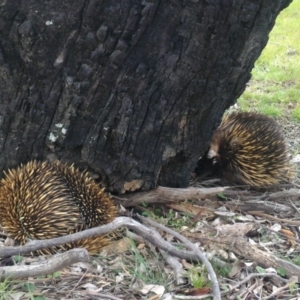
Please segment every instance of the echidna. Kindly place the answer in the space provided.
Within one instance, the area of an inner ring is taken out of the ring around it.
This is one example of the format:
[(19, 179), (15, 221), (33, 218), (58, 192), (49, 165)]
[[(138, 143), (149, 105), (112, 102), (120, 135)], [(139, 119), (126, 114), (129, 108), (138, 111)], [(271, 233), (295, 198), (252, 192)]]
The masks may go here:
[[(46, 239), (64, 236), (68, 234), (109, 223), (116, 217), (116, 207), (107, 193), (94, 182), (89, 176), (87, 172), (82, 173), (72, 165), (72, 166), (58, 162), (51, 163), (47, 161), (41, 162), (32, 161), (28, 163), (5, 173), (5, 177), (0, 181), (0, 223), (7, 234), (21, 244), (23, 244), (29, 239)], [(71, 245), (65, 245), (39, 252), (42, 253), (52, 253), (56, 252), (60, 249), (66, 249), (83, 246), (91, 253), (96, 252), (108, 243), (108, 239), (102, 236), (79, 241)]]
[(226, 179), (238, 183), (247, 184), (252, 186), (261, 187), (277, 184), (280, 180), (289, 179), (291, 172), (291, 166), (289, 162), (287, 148), (283, 134), (278, 124), (272, 118), (262, 114), (254, 113), (241, 112), (239, 113), (233, 113), (225, 116), (213, 136), (208, 154), (208, 157), (216, 160), (220, 167)]

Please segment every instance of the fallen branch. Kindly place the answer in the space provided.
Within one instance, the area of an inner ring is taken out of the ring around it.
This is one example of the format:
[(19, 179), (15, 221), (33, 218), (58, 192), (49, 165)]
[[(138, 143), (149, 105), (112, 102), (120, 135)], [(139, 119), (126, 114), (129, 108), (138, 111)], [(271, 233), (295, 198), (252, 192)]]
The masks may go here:
[(296, 198), (300, 197), (300, 189), (288, 189), (290, 190), (286, 190), (273, 193), (266, 195), (266, 199), (271, 200), (273, 200), (285, 198)]
[(186, 200), (199, 199), (203, 198), (223, 192), (228, 188), (226, 187), (202, 188), (191, 187), (187, 188), (174, 188), (162, 187), (160, 186), (155, 189), (147, 192), (140, 192), (122, 195), (113, 198), (125, 207), (137, 206), (142, 203), (167, 203)]
[(252, 211), (256, 211), (259, 206), (259, 211), (269, 213), (278, 213), (291, 214), (295, 211), (291, 209), (291, 205), (288, 203), (283, 204), (279, 203), (275, 203), (271, 201), (261, 200), (250, 199), (245, 197), (243, 199), (241, 196), (241, 201), (229, 201), (222, 204), (232, 210), (237, 211), (243, 211), (247, 212)]
[[(17, 254), (22, 254), (35, 251), (44, 248), (48, 248), (74, 242), (78, 240), (88, 238), (93, 236), (105, 234), (113, 231), (123, 226), (126, 226), (137, 233), (150, 243), (172, 255), (185, 259), (197, 261), (201, 260), (206, 266), (213, 282), (213, 287), (214, 299), (218, 300), (221, 299), (216, 276), (210, 264), (206, 258), (195, 245), (194, 245), (181, 235), (165, 227), (162, 228), (173, 235), (178, 239), (184, 242), (193, 251), (180, 250), (172, 245), (161, 237), (159, 233), (151, 228), (149, 228), (134, 220), (126, 217), (119, 217), (109, 224), (61, 237), (53, 239), (39, 240), (32, 241), (23, 246), (17, 247), (5, 247), (0, 250), (0, 256), (5, 257)], [(151, 224), (158, 224), (154, 222)], [(2, 275), (5, 276), (6, 272)], [(147, 220), (145, 217), (143, 220)]]
[(57, 238), (41, 240), (34, 240), (29, 242), (23, 246), (11, 247), (12, 246), (0, 248), (0, 257), (8, 257), (13, 255), (29, 253), (41, 249), (72, 243), (79, 240), (101, 235), (106, 234), (112, 232), (121, 227), (125, 226), (132, 230), (138, 234), (143, 238), (148, 241), (152, 244), (163, 250), (167, 251), (176, 256), (182, 258), (190, 260), (197, 260), (197, 255), (190, 251), (181, 251), (167, 242), (155, 231), (151, 230), (147, 227), (136, 221), (130, 218), (126, 217), (118, 217), (112, 222), (108, 224), (102, 226), (89, 229), (72, 234)]
[(266, 214), (259, 211), (249, 211), (249, 214), (261, 217), (267, 219), (283, 223), (290, 225), (293, 225), (300, 226), (300, 221), (294, 220), (285, 219), (277, 218), (277, 217)]
[(51, 274), (55, 272), (72, 264), (79, 262), (89, 262), (89, 255), (87, 250), (78, 248), (76, 249), (72, 249), (66, 252), (59, 254), (57, 254), (49, 258), (45, 261), (36, 264), (26, 265), (19, 266), (19, 265), (3, 267), (0, 268), (0, 280), (4, 280), (6, 278), (15, 278), (34, 277), (42, 275)]

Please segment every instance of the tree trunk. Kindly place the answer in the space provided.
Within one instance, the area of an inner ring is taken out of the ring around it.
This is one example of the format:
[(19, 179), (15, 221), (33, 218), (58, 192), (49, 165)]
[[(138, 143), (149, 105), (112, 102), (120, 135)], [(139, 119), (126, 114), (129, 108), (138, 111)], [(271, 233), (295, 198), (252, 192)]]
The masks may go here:
[(225, 109), (234, 103), (244, 90), (255, 61), (267, 43), (268, 35), (278, 14), (292, 0), (213, 0), (167, 1), (91, 0), (63, 1), (16, 0), (0, 2), (0, 169), (7, 169), (32, 159), (59, 159), (70, 162), (99, 174), (111, 191), (121, 193), (132, 190), (147, 191), (158, 184), (171, 187), (186, 187), (198, 159), (206, 149), (213, 130), (218, 124)]

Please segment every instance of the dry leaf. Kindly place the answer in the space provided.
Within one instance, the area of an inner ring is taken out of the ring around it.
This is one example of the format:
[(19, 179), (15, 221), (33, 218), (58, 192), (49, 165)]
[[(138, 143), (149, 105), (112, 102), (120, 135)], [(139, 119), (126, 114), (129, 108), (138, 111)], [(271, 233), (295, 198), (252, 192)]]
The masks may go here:
[(238, 260), (236, 260), (233, 265), (231, 270), (228, 275), (229, 275), (230, 278), (234, 278), (238, 276), (236, 275), (239, 275), (242, 269), (246, 267), (245, 263), (242, 262)]
[(87, 283), (83, 285), (80, 286), (83, 288), (90, 291), (94, 291), (98, 289), (99, 288), (95, 285), (91, 283)]
[(4, 245), (7, 246), (14, 246), (15, 242), (12, 238), (8, 237), (5, 239)]
[(137, 180), (133, 180), (129, 182), (125, 182), (124, 185), (124, 190), (127, 191), (134, 191), (140, 188), (144, 183), (144, 181), (142, 180), (135, 179)]
[(144, 286), (141, 291), (144, 294), (148, 294), (146, 293), (152, 292), (156, 294), (161, 297), (164, 293), (165, 289), (165, 287), (160, 285), (144, 285)]
[(78, 263), (71, 265), (70, 268), (71, 272), (81, 273), (86, 271), (87, 270), (91, 270), (91, 265), (87, 263), (82, 262), (78, 262)]
[(216, 229), (226, 235), (235, 236), (245, 236), (248, 232), (253, 230), (256, 226), (256, 224), (250, 223), (236, 223), (232, 225), (230, 224), (223, 225), (216, 227)]
[(19, 300), (23, 298), (25, 294), (24, 292), (19, 292), (15, 293), (9, 294), (9, 298), (13, 300)]
[(283, 233), (288, 239), (289, 242), (291, 246), (295, 246), (297, 244), (295, 240), (295, 236), (293, 232), (288, 229), (281, 229), (279, 232)]
[(248, 221), (253, 221), (256, 219), (251, 215), (239, 215), (235, 217), (236, 220), (245, 222)]
[(273, 224), (270, 228), (270, 230), (277, 232), (281, 230), (282, 228), (282, 226), (280, 224), (277, 223)]
[(265, 269), (266, 273), (272, 273), (277, 274), (276, 270), (275, 269), (270, 267), (270, 268)]
[(182, 259), (181, 261), (184, 268), (188, 270), (189, 270), (195, 267), (194, 265), (187, 262), (186, 260)]
[(118, 283), (123, 282), (124, 278), (124, 276), (127, 274), (123, 273), (118, 273), (118, 276), (117, 274), (115, 281), (116, 279), (116, 283)]
[(195, 222), (201, 219), (201, 220), (214, 217), (215, 215), (213, 210), (208, 208), (197, 206), (187, 202), (182, 203), (176, 204), (173, 203), (166, 205), (170, 208), (174, 209), (174, 210), (186, 213), (190, 215), (195, 216), (194, 219)]
[(260, 295), (262, 294), (262, 290), (264, 286), (263, 279), (257, 279), (256, 284), (256, 288), (253, 289), (253, 293), (258, 294), (256, 295)]
[(217, 215), (227, 217), (233, 217), (237, 214), (236, 213), (228, 211), (220, 211), (216, 210), (215, 213)]
[(202, 288), (195, 288), (191, 289), (183, 290), (178, 291), (178, 295), (179, 293), (187, 296), (198, 296), (205, 295), (209, 293), (210, 293), (211, 289), (208, 287), (204, 287)]
[(105, 253), (108, 255), (123, 253), (132, 248), (132, 242), (129, 238), (125, 237), (120, 240), (114, 241), (113, 241), (108, 245), (104, 247), (101, 249), (101, 253)]

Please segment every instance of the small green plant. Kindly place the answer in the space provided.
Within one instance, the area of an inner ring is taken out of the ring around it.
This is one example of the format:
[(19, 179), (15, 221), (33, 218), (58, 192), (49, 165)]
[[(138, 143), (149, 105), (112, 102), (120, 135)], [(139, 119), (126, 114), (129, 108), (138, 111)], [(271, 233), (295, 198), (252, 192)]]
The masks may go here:
[(27, 282), (22, 285), (22, 291), (23, 291), (29, 294), (30, 300), (45, 300), (45, 297), (42, 295), (35, 295), (33, 294), (37, 292), (37, 288), (35, 284), (33, 283)]
[(177, 229), (181, 229), (184, 226), (188, 226), (192, 225), (192, 223), (189, 215), (187, 214), (181, 214), (174, 212), (171, 208), (166, 215), (167, 222), (167, 226)]
[(280, 276), (284, 277), (288, 274), (286, 274), (286, 270), (284, 268), (280, 267), (276, 269), (277, 272)]
[(149, 211), (144, 211), (140, 214), (145, 217), (150, 217), (148, 218), (153, 217), (154, 217), (154, 216), (153, 212)]
[(12, 281), (8, 278), (7, 278), (2, 281), (0, 281), (0, 300), (5, 300), (9, 298), (9, 294), (10, 295), (13, 293), (14, 289), (13, 285), (13, 281)]
[(299, 267), (300, 265), (300, 256), (296, 256), (298, 257), (293, 258), (293, 260), (292, 260), (294, 264), (298, 265)]
[(54, 278), (52, 279), (56, 278), (59, 278), (61, 275), (62, 274), (58, 271), (57, 271), (52, 274), (47, 275), (47, 278)]
[(294, 282), (295, 283), (291, 283), (289, 287), (290, 292), (291, 294), (295, 294), (297, 292), (298, 288), (297, 284)]
[(18, 263), (22, 261), (23, 260), (23, 256), (19, 255), (15, 255), (14, 257), (13, 255), (13, 261), (16, 263)]
[(228, 198), (221, 192), (217, 194), (218, 197), (224, 200), (225, 200)]
[[(300, 121), (300, 106), (298, 107), (297, 107), (292, 111), (292, 115), (293, 119), (297, 120), (295, 121)], [(300, 102), (300, 99), (299, 100)]]
[(195, 268), (190, 269), (188, 273), (188, 275), (190, 282), (193, 287), (197, 289), (201, 289), (206, 287), (210, 287), (210, 283), (208, 281), (204, 270), (202, 270), (198, 267), (193, 267)]
[(155, 215), (162, 215), (163, 213), (162, 209), (158, 207), (156, 207), (154, 211), (155, 213)]
[(257, 272), (262, 274), (266, 273), (266, 270), (263, 268), (259, 266), (256, 266), (256, 270)]

